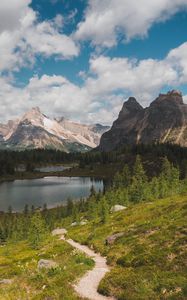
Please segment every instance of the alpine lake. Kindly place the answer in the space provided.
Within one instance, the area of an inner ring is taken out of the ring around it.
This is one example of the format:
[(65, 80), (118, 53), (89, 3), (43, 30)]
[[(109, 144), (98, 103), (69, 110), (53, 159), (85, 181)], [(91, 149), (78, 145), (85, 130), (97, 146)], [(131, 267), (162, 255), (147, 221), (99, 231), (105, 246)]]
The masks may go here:
[(82, 198), (86, 198), (90, 195), (90, 190), (93, 186), (96, 192), (103, 191), (104, 184), (102, 179), (97, 179), (89, 177), (67, 177), (47, 176), (47, 172), (52, 172), (61, 171), (65, 168), (62, 166), (57, 166), (51, 167), (42, 167), (37, 169), (37, 171), (45, 172), (46, 176), (42, 178), (36, 179), (26, 179), (10, 181), (0, 183), (0, 211), (7, 211), (11, 207), (12, 211), (23, 211), (26, 204), (30, 209), (33, 205), (36, 208), (42, 208), (46, 204), (48, 208), (56, 207), (67, 203), (68, 199), (74, 200), (78, 200)]

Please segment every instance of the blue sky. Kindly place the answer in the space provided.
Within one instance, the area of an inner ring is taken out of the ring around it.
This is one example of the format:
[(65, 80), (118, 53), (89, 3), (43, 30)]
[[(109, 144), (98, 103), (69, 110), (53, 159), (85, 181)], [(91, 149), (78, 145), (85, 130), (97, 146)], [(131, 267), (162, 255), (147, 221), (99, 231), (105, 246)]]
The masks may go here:
[(10, 0), (0, 4), (0, 82), (1, 86), (0, 97), (1, 110), (0, 115), (0, 122), (19, 116), (33, 106), (39, 106), (44, 113), (53, 116), (64, 116), (79, 121), (89, 123), (99, 122), (109, 124), (116, 118), (123, 103), (129, 96), (134, 95), (143, 106), (148, 106), (153, 99), (161, 92), (166, 92), (170, 89), (180, 89), (184, 96), (184, 101), (187, 102), (187, 0), (141, 0), (141, 6), (137, 6), (137, 1), (133, 0)]

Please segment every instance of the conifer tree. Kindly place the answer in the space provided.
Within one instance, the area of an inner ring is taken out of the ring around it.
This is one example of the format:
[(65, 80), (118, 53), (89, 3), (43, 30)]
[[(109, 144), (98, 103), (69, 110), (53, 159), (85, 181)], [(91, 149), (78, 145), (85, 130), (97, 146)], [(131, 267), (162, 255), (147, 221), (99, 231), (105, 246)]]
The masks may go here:
[(105, 197), (103, 197), (100, 203), (100, 211), (101, 221), (102, 223), (106, 223), (108, 219), (109, 215), (109, 207), (107, 201)]
[(145, 173), (141, 159), (139, 155), (137, 155), (136, 158), (135, 164), (133, 169), (132, 184), (130, 188), (130, 197), (133, 202), (138, 202), (142, 200), (145, 200), (146, 196), (147, 182), (147, 177)]
[(46, 230), (46, 226), (43, 219), (42, 220), (41, 214), (37, 213), (31, 217), (31, 221), (29, 229), (28, 239), (30, 244), (33, 248), (37, 248), (39, 244), (43, 239), (45, 236)]

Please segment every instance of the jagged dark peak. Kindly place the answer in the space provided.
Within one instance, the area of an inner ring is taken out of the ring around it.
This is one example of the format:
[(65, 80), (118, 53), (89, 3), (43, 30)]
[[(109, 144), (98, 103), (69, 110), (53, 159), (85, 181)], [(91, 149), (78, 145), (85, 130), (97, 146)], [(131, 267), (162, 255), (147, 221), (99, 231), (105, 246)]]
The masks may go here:
[(159, 94), (159, 96), (150, 104), (153, 105), (158, 105), (164, 103), (165, 105), (165, 103), (169, 104), (182, 105), (184, 104), (182, 94), (180, 91), (176, 90), (172, 90), (170, 91), (169, 91), (165, 94)]
[(168, 91), (167, 95), (173, 96), (173, 95), (182, 97), (182, 92), (178, 90), (171, 90), (173, 91)]
[(140, 111), (144, 109), (143, 108), (138, 102), (135, 97), (129, 97), (129, 99), (125, 102), (124, 102), (122, 110), (123, 111), (129, 110), (127, 111), (131, 112), (135, 113)]

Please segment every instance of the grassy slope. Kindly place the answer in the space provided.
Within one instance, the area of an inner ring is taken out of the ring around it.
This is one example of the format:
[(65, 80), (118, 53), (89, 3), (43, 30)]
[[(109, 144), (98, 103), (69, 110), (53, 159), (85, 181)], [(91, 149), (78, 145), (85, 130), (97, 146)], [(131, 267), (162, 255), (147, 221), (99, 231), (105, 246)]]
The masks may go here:
[[(79, 299), (75, 294), (71, 285), (74, 280), (93, 266), (93, 262), (91, 259), (87, 258), (81, 253), (79, 253), (66, 243), (55, 238), (49, 237), (49, 239), (44, 243), (40, 245), (40, 250), (33, 250), (28, 246), (26, 242), (19, 242), (15, 244), (10, 242), (8, 245), (0, 247), (0, 280), (4, 278), (13, 279), (13, 284), (0, 284), (0, 300), (11, 300), (20, 299), (24, 300), (33, 299), (37, 300), (41, 299), (66, 300), (77, 300)], [(38, 271), (37, 266), (37, 261), (42, 258), (55, 260), (59, 264), (58, 268), (46, 271), (47, 270)]]
[[(140, 203), (130, 207), (126, 210), (112, 214), (105, 225), (97, 224), (99, 225), (90, 224), (83, 227), (71, 228), (69, 232), (70, 236), (77, 241), (91, 245), (98, 251), (107, 256), (108, 263), (113, 266), (112, 270), (101, 282), (99, 289), (105, 295), (114, 294), (118, 299), (131, 300), (139, 300), (174, 299), (178, 300), (183, 299), (187, 299), (187, 280), (186, 275), (187, 270), (186, 266), (187, 260), (186, 234), (187, 200), (187, 196), (179, 196), (148, 203)], [(124, 232), (124, 236), (115, 241), (114, 245), (108, 246), (104, 245), (106, 237), (117, 232)]]
[[(187, 285), (185, 264), (187, 259), (186, 252), (186, 236), (187, 196), (179, 196), (147, 203), (142, 203), (130, 206), (124, 211), (113, 213), (109, 218), (106, 224), (90, 224), (82, 226), (70, 227), (71, 219), (62, 220), (62, 225), (69, 226), (69, 236), (82, 243), (93, 245), (96, 250), (107, 256), (108, 263), (112, 266), (112, 269), (102, 281), (99, 288), (102, 293), (115, 295), (117, 299), (132, 300), (144, 300), (169, 299), (182, 300), (187, 299)], [(26, 242), (10, 243), (8, 245), (0, 247), (0, 280), (4, 278), (13, 278), (13, 285), (0, 285), (0, 300), (29, 299), (48, 299), (49, 296), (54, 300), (74, 300), (79, 299), (75, 294), (71, 286), (75, 279), (79, 277), (87, 270), (94, 265), (91, 260), (73, 250), (73, 248), (63, 241), (59, 241), (55, 238), (50, 237), (41, 245), (39, 250), (33, 250), (28, 246)], [(38, 272), (37, 268), (37, 263), (40, 258), (49, 258), (58, 262), (60, 267), (55, 270)], [(124, 232), (124, 236), (115, 241), (114, 245), (108, 246), (105, 245), (105, 240), (107, 236), (117, 232)]]

